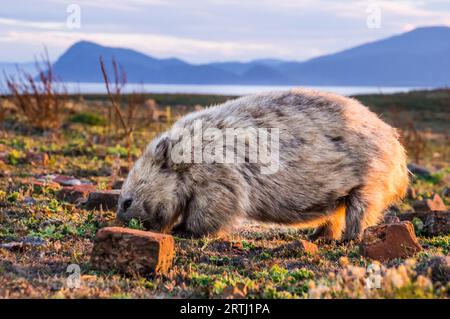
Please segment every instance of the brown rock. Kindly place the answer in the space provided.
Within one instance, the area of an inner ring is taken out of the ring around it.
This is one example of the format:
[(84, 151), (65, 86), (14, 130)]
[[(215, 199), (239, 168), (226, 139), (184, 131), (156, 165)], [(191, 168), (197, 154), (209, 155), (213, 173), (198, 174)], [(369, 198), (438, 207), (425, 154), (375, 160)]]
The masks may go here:
[(315, 244), (305, 240), (299, 239), (285, 245), (283, 245), (274, 249), (273, 252), (276, 254), (290, 255), (298, 253), (305, 253), (311, 255), (316, 255), (318, 252), (318, 246)]
[(441, 197), (437, 194), (435, 194), (432, 199), (427, 199), (419, 201), (415, 201), (412, 205), (415, 211), (418, 212), (440, 211), (446, 211), (447, 209)]
[(430, 236), (445, 235), (450, 232), (450, 211), (443, 212), (441, 211), (433, 211), (431, 212), (418, 212), (404, 213), (399, 215), (400, 221), (412, 221), (416, 218), (420, 219), (424, 225), (423, 232), (426, 235)]
[(395, 258), (406, 258), (411, 256), (415, 253), (422, 250), (422, 248), (415, 235), (413, 225), (407, 221), (403, 221), (403, 222), (391, 224), (386, 224), (367, 228), (364, 232), (363, 239), (360, 248), (362, 255), (363, 255), (372, 259), (383, 261)]
[(86, 209), (95, 209), (114, 210), (116, 209), (120, 193), (120, 190), (104, 190), (102, 191), (97, 191), (89, 193), (88, 197), (85, 203)]
[(63, 200), (72, 203), (79, 203), (86, 199), (90, 193), (96, 191), (96, 187), (97, 186), (93, 185), (88, 184), (90, 185), (86, 185), (66, 186), (64, 187), (58, 192), (57, 197), (59, 200)]
[(150, 232), (118, 227), (108, 227), (100, 229), (97, 233), (91, 257), (91, 263), (94, 268), (102, 271), (115, 270), (128, 274), (159, 274), (166, 273), (171, 266), (174, 255), (174, 241), (171, 235)]

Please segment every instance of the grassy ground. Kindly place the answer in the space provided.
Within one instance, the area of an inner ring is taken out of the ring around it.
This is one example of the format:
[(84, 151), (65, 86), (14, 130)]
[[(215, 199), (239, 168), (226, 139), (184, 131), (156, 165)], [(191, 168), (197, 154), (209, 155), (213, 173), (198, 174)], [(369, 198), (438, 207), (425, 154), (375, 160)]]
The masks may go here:
[[(29, 183), (30, 178), (43, 174), (57, 173), (74, 176), (95, 182), (99, 188), (107, 188), (112, 179), (116, 177), (113, 167), (126, 164), (127, 150), (113, 132), (108, 135), (103, 112), (98, 106), (107, 101), (102, 97), (89, 96), (68, 114), (62, 128), (54, 134), (28, 129), (25, 119), (14, 112), (6, 116), (5, 127), (0, 137), (0, 243), (28, 241), (23, 247), (14, 249), (0, 248), (0, 297), (13, 298), (43, 297), (47, 298), (96, 297), (122, 298), (171, 297), (199, 297), (296, 298), (319, 297), (344, 298), (448, 298), (450, 289), (447, 276), (439, 276), (429, 270), (439, 266), (439, 256), (448, 255), (450, 250), (450, 235), (429, 238), (418, 237), (425, 250), (408, 260), (397, 259), (381, 264), (375, 263), (381, 279), (379, 288), (367, 289), (366, 280), (372, 278), (368, 272), (374, 267), (373, 261), (360, 256), (358, 244), (319, 243), (319, 255), (309, 255), (295, 249), (281, 248), (299, 238), (306, 238), (307, 232), (280, 226), (252, 224), (244, 221), (233, 233), (223, 238), (210, 238), (196, 239), (176, 238), (176, 256), (173, 267), (168, 275), (155, 277), (125, 276), (112, 272), (99, 272), (90, 268), (89, 259), (93, 239), (97, 230), (112, 223), (114, 219), (114, 212), (102, 211), (88, 211), (58, 199), (55, 190), (47, 187), (36, 187)], [(410, 152), (418, 155), (420, 162), (432, 171), (432, 177), (413, 181), (412, 186), (421, 198), (436, 193), (443, 195), (445, 188), (450, 186), (450, 146), (448, 141), (450, 97), (447, 91), (440, 91), (387, 96), (357, 96), (389, 122), (405, 129), (414, 130), (425, 142), (424, 147), (417, 151), (414, 140), (408, 140)], [(218, 102), (226, 97), (182, 96), (162, 96), (154, 97), (162, 104), (191, 106), (208, 102)], [(149, 129), (138, 129), (134, 134), (135, 142), (132, 152), (136, 158), (149, 140), (166, 127), (160, 124), (152, 124)], [(71, 264), (78, 264), (81, 270), (81, 286), (76, 289), (68, 288), (67, 281), (69, 274), (66, 268)], [(32, 165), (25, 157), (30, 150), (50, 155), (46, 166)], [(74, 116), (82, 112), (95, 115), (99, 121), (87, 121)], [(406, 199), (399, 207), (403, 212), (411, 209), (410, 200)], [(450, 205), (450, 198), (443, 196), (445, 203)]]

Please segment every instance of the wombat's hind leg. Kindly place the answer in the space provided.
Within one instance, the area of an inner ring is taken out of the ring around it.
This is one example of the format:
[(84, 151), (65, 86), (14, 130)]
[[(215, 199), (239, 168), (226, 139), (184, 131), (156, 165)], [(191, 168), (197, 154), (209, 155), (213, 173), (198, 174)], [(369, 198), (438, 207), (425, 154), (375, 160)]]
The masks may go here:
[(363, 228), (364, 215), (367, 208), (367, 203), (361, 193), (360, 189), (353, 189), (350, 193), (346, 198), (345, 203), (346, 207), (345, 220), (345, 229), (344, 234), (342, 239), (345, 241), (359, 239), (364, 229)]
[(318, 240), (322, 239), (327, 241), (336, 240), (340, 240), (345, 227), (345, 214), (346, 208), (344, 202), (335, 209), (335, 211), (329, 214), (329, 217), (326, 222), (315, 230), (313, 234), (308, 238), (311, 240)]

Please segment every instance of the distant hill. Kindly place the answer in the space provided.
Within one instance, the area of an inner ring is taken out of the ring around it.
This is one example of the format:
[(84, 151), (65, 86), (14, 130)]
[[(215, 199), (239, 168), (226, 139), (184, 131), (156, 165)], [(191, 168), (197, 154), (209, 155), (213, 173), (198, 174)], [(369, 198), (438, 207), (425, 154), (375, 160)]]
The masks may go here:
[(214, 83), (228, 83), (236, 80), (236, 75), (212, 66), (196, 66), (174, 58), (170, 59), (157, 59), (129, 49), (105, 47), (91, 42), (82, 41), (75, 44), (68, 49), (53, 65), (55, 74), (65, 81), (84, 82), (102, 82), (103, 80), (99, 63), (99, 57), (103, 56), (108, 73), (112, 76), (113, 72), (111, 62), (113, 57), (125, 69), (128, 82), (163, 83), (190, 83), (203, 84), (210, 83), (209, 80), (213, 79)]
[(426, 28), (419, 28), (409, 32), (382, 40), (366, 44), (337, 53), (320, 57), (301, 63), (285, 63), (278, 66), (277, 70), (299, 84), (320, 85), (329, 85), (412, 86), (441, 86), (450, 84), (450, 27), (428, 27)]
[(63, 81), (82, 82), (103, 82), (99, 64), (99, 57), (103, 56), (111, 74), (110, 60), (114, 57), (126, 71), (128, 82), (179, 84), (249, 84), (272, 85), (331, 85), (342, 86), (346, 85), (359, 86), (421, 86), (434, 87), (450, 85), (450, 27), (425, 27), (378, 41), (365, 44), (336, 53), (319, 57), (303, 62), (290, 62), (273, 59), (263, 59), (247, 62), (220, 62), (196, 65), (175, 58), (165, 59), (158, 59), (130, 49), (107, 47), (84, 41), (73, 44), (54, 64), (54, 71)]

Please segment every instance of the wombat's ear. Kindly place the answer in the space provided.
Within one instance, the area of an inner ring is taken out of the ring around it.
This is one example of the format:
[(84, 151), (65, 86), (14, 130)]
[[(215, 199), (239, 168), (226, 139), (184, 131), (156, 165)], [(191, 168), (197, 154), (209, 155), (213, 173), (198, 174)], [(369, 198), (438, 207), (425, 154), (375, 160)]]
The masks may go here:
[(169, 165), (170, 155), (170, 141), (169, 137), (162, 137), (157, 143), (155, 147), (153, 152), (154, 158), (156, 162), (164, 164)]

